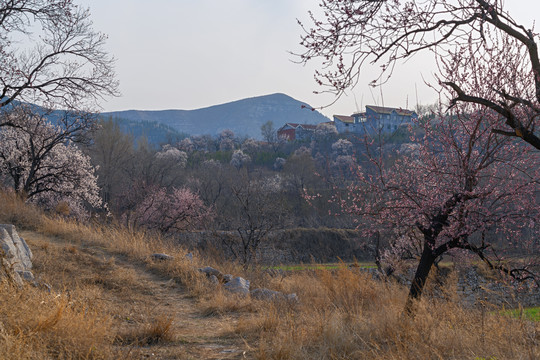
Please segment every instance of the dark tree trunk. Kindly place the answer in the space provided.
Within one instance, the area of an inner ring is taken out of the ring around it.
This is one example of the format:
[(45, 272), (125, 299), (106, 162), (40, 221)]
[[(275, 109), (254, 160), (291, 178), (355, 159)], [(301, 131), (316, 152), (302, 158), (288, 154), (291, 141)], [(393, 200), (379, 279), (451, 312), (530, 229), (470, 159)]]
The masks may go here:
[(413, 280), (410, 289), (407, 301), (405, 308), (405, 312), (410, 313), (414, 310), (413, 309), (414, 301), (420, 298), (422, 294), (425, 284), (430, 272), (433, 265), (436, 259), (433, 250), (427, 242), (424, 245), (423, 251)]

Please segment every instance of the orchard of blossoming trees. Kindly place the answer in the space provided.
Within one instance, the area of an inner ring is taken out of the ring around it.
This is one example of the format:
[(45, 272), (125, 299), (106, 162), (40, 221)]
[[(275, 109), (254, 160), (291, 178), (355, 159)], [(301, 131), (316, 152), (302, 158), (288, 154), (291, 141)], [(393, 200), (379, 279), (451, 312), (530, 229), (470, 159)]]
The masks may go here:
[(519, 24), (505, 9), (503, 0), (439, 0), (417, 1), (383, 0), (364, 1), (322, 0), (320, 4), (323, 16), (319, 19), (312, 15), (312, 26), (301, 24), (305, 32), (301, 43), (306, 50), (298, 56), (303, 63), (321, 60), (321, 66), (326, 70), (315, 72), (318, 84), (339, 95), (359, 81), (360, 71), (365, 63), (380, 64), (382, 71), (379, 78), (372, 81), (373, 85), (382, 83), (391, 75), (396, 62), (420, 52), (432, 51), (440, 65), (439, 85), (448, 90), (452, 96), (451, 104), (464, 103), (474, 103), (491, 109), (501, 116), (490, 119), (495, 122), (492, 132), (519, 138), (540, 150), (540, 138), (538, 134), (538, 119), (540, 115), (540, 63), (537, 44), (538, 36), (530, 25)]
[[(491, 5), (482, 0), (470, 0), (409, 2), (403, 5), (398, 1), (322, 1), (327, 20), (317, 21), (302, 39), (307, 51), (301, 55), (304, 62), (322, 56), (324, 65), (336, 65), (335, 71), (317, 74), (320, 84), (329, 85), (339, 94), (358, 80), (359, 67), (365, 61), (383, 62), (383, 77), (397, 60), (428, 48), (436, 50), (441, 87), (449, 91), (449, 110), (430, 106), (430, 116), (421, 116), (419, 122), (388, 136), (382, 134), (373, 140), (338, 133), (332, 124), (320, 124), (310, 139), (290, 143), (274, 136), (274, 124), (268, 122), (260, 129), (267, 142), (239, 138), (226, 129), (217, 137), (202, 134), (156, 148), (144, 140), (136, 142), (131, 135), (122, 133), (113, 120), (96, 123), (91, 111), (101, 97), (117, 94), (111, 59), (103, 50), (105, 37), (92, 29), (87, 12), (75, 6), (71, 0), (0, 0), (0, 146), (0, 180), (2, 187), (10, 187), (21, 197), (61, 213), (82, 216), (88, 209), (129, 227), (141, 227), (175, 236), (180, 232), (205, 229), (237, 235), (215, 240), (246, 268), (256, 261), (259, 248), (272, 231), (288, 227), (358, 229), (365, 235), (359, 242), (375, 237), (383, 240), (376, 252), (379, 262), (392, 269), (411, 254), (419, 263), (410, 291), (408, 309), (420, 297), (430, 271), (442, 256), (452, 256), (458, 263), (467, 252), (517, 281), (536, 279), (537, 262), (532, 255), (538, 254), (540, 154), (536, 129), (540, 88), (536, 35), (510, 18), (499, 1)], [(503, 257), (508, 248), (518, 259)], [(305, 194), (316, 194), (308, 206)]]

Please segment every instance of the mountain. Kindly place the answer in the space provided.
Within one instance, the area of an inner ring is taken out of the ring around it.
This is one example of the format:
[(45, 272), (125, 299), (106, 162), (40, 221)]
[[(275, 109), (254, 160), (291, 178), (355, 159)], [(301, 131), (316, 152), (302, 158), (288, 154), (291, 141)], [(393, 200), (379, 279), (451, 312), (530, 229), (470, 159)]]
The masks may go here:
[(312, 111), (310, 106), (287, 95), (278, 93), (274, 94), (250, 98), (213, 106), (194, 110), (171, 110), (153, 111), (131, 110), (102, 113), (103, 116), (123, 119), (133, 122), (156, 122), (167, 126), (181, 133), (192, 135), (200, 135), (204, 134), (217, 135), (223, 130), (230, 129), (238, 136), (248, 136), (257, 139), (261, 138), (261, 126), (268, 121), (272, 121), (276, 130), (287, 122), (307, 124), (316, 124), (330, 120), (317, 111)]
[[(189, 134), (182, 133), (167, 125), (156, 121), (134, 120), (101, 114), (101, 119), (106, 120), (112, 119), (119, 127), (122, 132), (133, 135), (134, 141), (137, 142), (140, 138), (145, 137), (149, 143), (158, 146), (164, 143), (173, 143), (189, 136)], [(79, 114), (70, 112), (63, 110), (49, 110), (39, 105), (17, 101), (14, 101), (8, 105), (0, 108), (0, 114), (11, 111), (18, 106), (23, 106), (33, 112), (42, 116), (47, 119), (50, 123), (61, 126), (61, 120), (66, 118), (76, 120)]]

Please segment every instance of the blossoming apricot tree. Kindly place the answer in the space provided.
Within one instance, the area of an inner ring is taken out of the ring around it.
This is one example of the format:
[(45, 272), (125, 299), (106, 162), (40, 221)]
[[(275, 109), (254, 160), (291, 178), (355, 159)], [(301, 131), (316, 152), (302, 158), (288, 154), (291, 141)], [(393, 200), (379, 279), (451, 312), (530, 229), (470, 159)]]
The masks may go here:
[[(437, 259), (444, 255), (461, 251), (472, 253), (493, 269), (502, 271), (516, 280), (535, 279), (534, 267), (537, 263), (513, 263), (509, 261), (501, 261), (500, 253), (510, 247), (519, 249), (524, 256), (538, 254), (538, 249), (533, 251), (531, 247), (538, 245), (536, 239), (540, 226), (540, 206), (538, 199), (540, 172), (540, 153), (510, 137), (500, 137), (492, 131), (497, 121), (489, 117), (500, 117), (495, 111), (477, 106), (460, 106), (444, 117), (425, 120), (417, 125), (423, 127), (425, 134), (414, 151), (399, 156), (393, 164), (385, 163), (383, 157), (369, 156), (375, 172), (364, 173), (362, 168), (358, 169), (356, 181), (349, 186), (344, 196), (337, 196), (343, 209), (366, 223), (365, 229), (368, 234), (380, 233), (393, 234), (392, 248), (386, 255), (404, 252), (416, 244), (404, 234), (413, 232), (417, 235), (421, 254), (409, 294), (409, 308), (413, 300), (420, 297), (431, 269)], [(528, 237), (523, 236), (525, 229), (533, 234)], [(505, 238), (493, 247), (493, 241)]]
[(73, 141), (79, 136), (77, 121), (70, 126), (53, 125), (39, 115), (25, 112), (23, 108), (19, 108), (15, 111), (3, 115), (16, 118), (17, 127), (3, 127), (0, 131), (0, 173), (19, 195), (34, 202), (45, 203), (52, 207), (61, 201), (71, 202), (73, 210), (81, 209), (81, 203), (87, 203), (93, 206), (99, 206), (101, 202), (94, 169), (88, 156), (83, 153)]
[(134, 221), (138, 224), (150, 229), (154, 229), (164, 233), (196, 228), (206, 220), (210, 219), (212, 215), (212, 210), (204, 205), (203, 202), (197, 194), (186, 188), (174, 188), (170, 191), (162, 187), (153, 186), (146, 190), (146, 195), (140, 204), (137, 205), (134, 216)]

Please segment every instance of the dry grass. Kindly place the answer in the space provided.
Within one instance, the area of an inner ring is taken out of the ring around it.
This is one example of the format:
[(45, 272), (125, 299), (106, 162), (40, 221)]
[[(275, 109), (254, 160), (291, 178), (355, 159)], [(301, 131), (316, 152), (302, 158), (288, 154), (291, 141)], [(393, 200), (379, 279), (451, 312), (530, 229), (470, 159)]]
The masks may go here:
[(207, 293), (207, 295), (201, 298), (199, 306), (203, 315), (206, 316), (220, 316), (233, 313), (256, 312), (256, 307), (253, 301), (248, 297), (233, 295), (230, 294), (221, 289), (217, 289)]
[[(113, 341), (111, 326), (112, 322), (110, 317), (104, 309), (102, 302), (95, 300), (89, 292), (75, 290), (68, 292), (50, 292), (47, 288), (27, 285), (23, 287), (15, 286), (5, 278), (0, 283), (0, 359), (46, 359), (51, 358), (74, 359), (115, 359), (119, 354), (112, 345)], [(39, 228), (43, 219), (43, 213), (36, 208), (24, 204), (13, 193), (0, 193), (0, 222), (11, 223), (21, 227), (34, 230)], [(49, 243), (43, 243), (34, 253), (48, 252), (53, 251)], [(51, 268), (56, 270), (57, 262), (51, 262)], [(61, 277), (61, 272), (55, 272), (54, 277)], [(35, 264), (40, 267), (39, 259)]]
[[(148, 354), (159, 353), (183, 354), (187, 358), (205, 358), (198, 355), (188, 356), (184, 352), (182, 343), (178, 343), (180, 325), (172, 320), (183, 315), (177, 313), (180, 309), (171, 305), (190, 306), (174, 297), (176, 290), (166, 291), (182, 284), (195, 297), (209, 295), (206, 278), (196, 270), (197, 256), (194, 261), (188, 260), (184, 249), (172, 245), (167, 239), (140, 231), (133, 231), (117, 226), (106, 226), (99, 224), (83, 224), (53, 215), (48, 215), (22, 202), (10, 194), (0, 193), (0, 208), (0, 222), (15, 223), (34, 252), (34, 272), (41, 282), (49, 284), (54, 291), (48, 293), (46, 289), (39, 289), (28, 286), (17, 290), (24, 298), (20, 303), (7, 303), (5, 297), (9, 299), (10, 293), (0, 289), (0, 359), (38, 359), (55, 358), (72, 359), (101, 358), (108, 359), (144, 357)], [(55, 299), (66, 299), (68, 306), (62, 302), (43, 319), (42, 307), (35, 304), (50, 298)], [(174, 260), (161, 262), (150, 259), (151, 253), (166, 253), (174, 256)], [(231, 328), (219, 325), (206, 330), (203, 325), (201, 335), (210, 330), (209, 342), (219, 335), (215, 328)], [(40, 320), (35, 324), (26, 325), (25, 318)], [(194, 355), (208, 350), (191, 350)], [(28, 328), (31, 336), (20, 330)], [(25, 316), (20, 316), (19, 312), (28, 312)], [(13, 314), (9, 322), (6, 314)], [(49, 336), (53, 328), (55, 337)], [(139, 275), (146, 272), (145, 278)], [(186, 307), (186, 311), (195, 311)]]
[(353, 270), (342, 269), (334, 273), (323, 272), (313, 275), (294, 275), (286, 280), (284, 287), (290, 291), (295, 289), (302, 301), (296, 311), (278, 311), (272, 308), (263, 317), (240, 323), (237, 331), (253, 335), (252, 341), (258, 342), (258, 358), (263, 359), (470, 359), (494, 358), (499, 359), (540, 359), (540, 326), (536, 323), (513, 319), (488, 311), (464, 309), (452, 301), (423, 300), (419, 303), (414, 318), (402, 313), (406, 291), (398, 285), (381, 283), (373, 280), (367, 275)]
[(39, 226), (43, 215), (41, 211), (35, 207), (24, 204), (16, 195), (13, 191), (3, 191), (0, 187), (0, 219), (3, 223), (7, 223), (25, 227), (25, 228), (34, 229)]
[[(185, 287), (199, 303), (202, 315), (223, 320), (222, 327), (230, 332), (230, 336), (241, 336), (252, 350), (249, 356), (263, 359), (540, 359), (540, 327), (538, 323), (502, 315), (495, 308), (479, 309), (464, 309), (459, 305), (455, 287), (451, 281), (443, 289), (444, 299), (427, 298), (419, 302), (414, 317), (405, 316), (402, 312), (408, 290), (396, 284), (375, 281), (367, 274), (358, 269), (347, 269), (306, 271), (282, 277), (271, 277), (260, 271), (244, 272), (235, 264), (197, 254), (192, 262), (185, 258), (186, 251), (161, 237), (116, 226), (85, 225), (62, 219), (45, 216), (36, 209), (23, 205), (10, 195), (2, 194), (0, 198), (0, 219), (63, 240), (64, 246), (36, 239), (33, 243), (36, 253), (36, 272), (56, 289), (64, 287), (70, 290), (55, 295), (36, 288), (13, 289), (5, 282), (0, 285), (0, 355), (10, 359), (68, 358), (115, 358), (118, 354), (118, 347), (147, 345), (178, 342), (179, 334), (172, 317), (135, 305), (140, 295), (136, 276), (128, 269), (118, 267), (114, 258), (104, 259), (99, 256), (101, 249), (175, 281)], [(251, 279), (252, 288), (263, 287), (299, 295), (299, 303), (266, 303), (229, 295), (218, 285), (212, 287), (196, 268), (203, 265), (213, 266), (224, 272)], [(175, 256), (174, 261), (156, 262), (149, 259), (149, 255), (158, 252)], [(126, 309), (113, 302), (133, 297), (133, 308)], [(104, 294), (113, 294), (115, 301), (103, 300)], [(117, 318), (122, 318), (121, 326), (117, 326)]]
[(173, 328), (173, 319), (169, 317), (159, 317), (142, 327), (137, 328), (117, 336), (116, 342), (120, 344), (127, 345), (143, 346), (160, 344), (162, 343), (173, 342), (177, 340)]
[(111, 318), (102, 312), (101, 304), (93, 302), (88, 302), (81, 298), (71, 299), (66, 295), (51, 295), (46, 291), (30, 287), (22, 289), (13, 286), (3, 280), (0, 285), (0, 358), (5, 359), (42, 359), (51, 358), (74, 359), (112, 359), (119, 355), (112, 345)]

